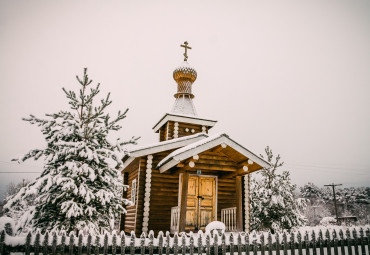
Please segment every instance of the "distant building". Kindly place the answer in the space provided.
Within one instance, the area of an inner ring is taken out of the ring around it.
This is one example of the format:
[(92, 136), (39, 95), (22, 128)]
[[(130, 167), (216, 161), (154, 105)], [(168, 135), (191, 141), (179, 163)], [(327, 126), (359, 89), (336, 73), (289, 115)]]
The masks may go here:
[(339, 225), (351, 225), (357, 222), (357, 220), (358, 220), (356, 216), (342, 216), (337, 218), (337, 221)]

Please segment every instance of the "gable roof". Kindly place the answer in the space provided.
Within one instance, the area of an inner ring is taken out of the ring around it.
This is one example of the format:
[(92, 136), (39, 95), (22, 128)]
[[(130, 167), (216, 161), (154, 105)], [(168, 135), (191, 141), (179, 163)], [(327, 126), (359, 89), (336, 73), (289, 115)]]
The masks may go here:
[(204, 133), (198, 133), (196, 134), (183, 137), (160, 142), (152, 144), (139, 147), (138, 146), (135, 150), (131, 150), (128, 154), (124, 156), (122, 160), (123, 162), (123, 168), (126, 168), (135, 158), (147, 155), (153, 154), (164, 151), (178, 148), (186, 146), (208, 137), (208, 135)]
[(243, 155), (252, 160), (260, 166), (265, 168), (270, 167), (270, 164), (233, 140), (226, 134), (222, 133), (223, 134), (217, 134), (193, 143), (183, 147), (176, 150), (171, 153), (158, 163), (157, 168), (162, 173), (178, 164), (181, 161), (191, 157), (221, 144), (225, 144), (229, 146)]

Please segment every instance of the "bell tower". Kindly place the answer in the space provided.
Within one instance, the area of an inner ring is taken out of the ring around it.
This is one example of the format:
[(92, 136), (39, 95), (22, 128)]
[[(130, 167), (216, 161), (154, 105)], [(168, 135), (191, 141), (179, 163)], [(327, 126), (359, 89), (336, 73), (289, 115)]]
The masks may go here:
[(175, 102), (170, 113), (166, 113), (161, 119), (153, 128), (155, 132), (159, 134), (160, 141), (164, 141), (185, 136), (187, 136), (202, 132), (203, 133), (208, 133), (208, 130), (215, 125), (217, 121), (201, 118), (198, 117), (193, 101), (194, 95), (192, 92), (192, 86), (197, 77), (197, 73), (195, 69), (190, 66), (187, 61), (188, 57), (188, 49), (193, 49), (188, 46), (188, 42), (185, 41), (183, 45), (179, 45), (185, 49), (184, 58), (184, 62), (173, 71), (173, 77), (177, 84), (177, 93), (174, 94)]

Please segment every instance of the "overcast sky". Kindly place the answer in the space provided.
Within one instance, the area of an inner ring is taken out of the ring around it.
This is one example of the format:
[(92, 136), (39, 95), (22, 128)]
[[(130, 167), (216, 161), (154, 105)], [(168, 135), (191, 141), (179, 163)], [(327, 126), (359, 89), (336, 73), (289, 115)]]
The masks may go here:
[(193, 86), (194, 102), (199, 116), (219, 121), (210, 133), (224, 132), (257, 155), (262, 153), (267, 145), (286, 162), (285, 169), (290, 170), (293, 182), (300, 185), (309, 181), (321, 185), (334, 182), (350, 186), (370, 186), (370, 1), (347, 0), (272, 1), (123, 1), (36, 1), (0, 0), (0, 117), (0, 196), (8, 182), (35, 178), (37, 174), (13, 172), (41, 172), (42, 162), (28, 161), (19, 166), (9, 160), (34, 148), (44, 148), (45, 142), (38, 128), (20, 120), (30, 114), (40, 117), (69, 107), (61, 88), (78, 89), (75, 74), (81, 74), (85, 66), (94, 82), (101, 82), (102, 93), (112, 92), (113, 103), (110, 112), (129, 108), (127, 119), (122, 123), (124, 128), (116, 134), (123, 138), (141, 136), (140, 145), (155, 142), (159, 138), (151, 129), (161, 117), (172, 108), (176, 86), (171, 73), (183, 60), (181, 44), (186, 40), (193, 49), (189, 52), (189, 63), (198, 71), (198, 78)]

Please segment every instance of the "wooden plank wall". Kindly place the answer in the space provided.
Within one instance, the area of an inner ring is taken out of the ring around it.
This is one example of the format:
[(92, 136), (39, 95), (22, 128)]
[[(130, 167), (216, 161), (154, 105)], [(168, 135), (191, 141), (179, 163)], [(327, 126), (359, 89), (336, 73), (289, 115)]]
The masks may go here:
[[(127, 212), (125, 216), (124, 217), (124, 232), (129, 233), (135, 229), (135, 218), (136, 214), (137, 204), (134, 204), (136, 205), (126, 207)], [(131, 197), (132, 181), (137, 178), (140, 170), (139, 163), (140, 165), (140, 158), (135, 160), (130, 168), (125, 170), (128, 172), (128, 180), (127, 185), (128, 183), (129, 187), (126, 194), (127, 194), (127, 199), (131, 201)], [(138, 193), (138, 189), (137, 187), (137, 191)], [(139, 201), (138, 198), (137, 201)]]
[(151, 183), (150, 211), (149, 214), (149, 224), (148, 229), (153, 230), (156, 234), (160, 231), (166, 231), (170, 230), (171, 208), (178, 205), (178, 184), (179, 180), (178, 174), (173, 174), (169, 171), (165, 173), (160, 174), (159, 170), (156, 170), (154, 166), (158, 164), (161, 159), (168, 155), (171, 151), (159, 153), (154, 155), (152, 166), (153, 164)]
[(146, 170), (146, 165), (147, 157), (142, 157), (140, 161), (140, 167), (139, 176), (138, 187), (137, 204), (136, 219), (135, 234), (139, 236), (142, 232), (143, 213), (144, 203), (145, 186)]
[(221, 177), (222, 178), (218, 178), (218, 197), (217, 216), (217, 220), (221, 222), (221, 209), (225, 209), (231, 207), (236, 207), (236, 195), (235, 178), (231, 179), (224, 179)]
[[(178, 137), (182, 137), (191, 135), (202, 132), (202, 125), (198, 125), (194, 124), (186, 123), (179, 122), (179, 124)], [(185, 130), (187, 127), (189, 130), (187, 133)], [(193, 134), (191, 131), (193, 128), (195, 132)]]
[[(202, 125), (198, 125), (194, 124), (179, 122), (178, 137), (178, 138), (191, 135), (202, 132)], [(168, 133), (168, 140), (169, 140), (173, 139), (174, 131), (174, 123), (176, 122), (170, 121), (169, 122), (162, 126), (159, 130), (159, 140), (162, 141), (166, 141), (167, 135), (167, 131)], [(206, 133), (208, 133), (208, 126), (206, 129)], [(186, 128), (190, 129), (188, 130), (190, 131), (186, 132)], [(191, 132), (192, 129), (194, 129), (194, 133)]]

